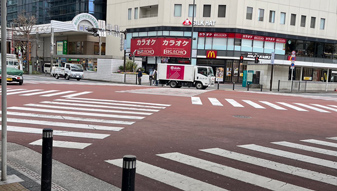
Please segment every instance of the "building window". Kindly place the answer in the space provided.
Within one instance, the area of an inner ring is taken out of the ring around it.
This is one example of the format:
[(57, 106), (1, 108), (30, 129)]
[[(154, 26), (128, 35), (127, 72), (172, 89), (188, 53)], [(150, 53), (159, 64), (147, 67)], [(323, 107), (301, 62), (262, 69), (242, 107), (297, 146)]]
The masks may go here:
[(132, 8), (129, 8), (128, 11), (128, 20), (131, 20), (132, 10)]
[(296, 14), (291, 14), (291, 20), (290, 25), (295, 26), (296, 22)]
[(175, 4), (174, 7), (174, 16), (177, 17), (181, 17), (182, 8), (182, 4)]
[(275, 21), (275, 11), (272, 11), (271, 9), (269, 17), (269, 21), (270, 23), (274, 23)]
[(310, 28), (315, 28), (316, 17), (311, 17), (311, 21)]
[(211, 17), (211, 5), (204, 5), (203, 13), (203, 17)]
[(258, 21), (263, 21), (264, 17), (264, 9), (259, 9), (258, 12)]
[(134, 9), (134, 19), (138, 19), (138, 7), (137, 7), (135, 8)]
[(321, 30), (324, 30), (325, 28), (325, 19), (323, 18), (321, 18), (320, 27)]
[[(189, 7), (188, 15), (189, 17), (193, 17), (193, 4), (190, 4)], [(194, 17), (196, 17), (196, 5), (194, 5)]]
[(253, 8), (251, 7), (247, 7), (246, 18), (248, 20), (252, 20)]
[(305, 27), (306, 21), (306, 16), (302, 15), (301, 18), (301, 27)]
[(285, 24), (286, 14), (287, 13), (281, 12), (280, 17), (280, 24)]
[(218, 8), (218, 17), (226, 17), (226, 5), (219, 5)]

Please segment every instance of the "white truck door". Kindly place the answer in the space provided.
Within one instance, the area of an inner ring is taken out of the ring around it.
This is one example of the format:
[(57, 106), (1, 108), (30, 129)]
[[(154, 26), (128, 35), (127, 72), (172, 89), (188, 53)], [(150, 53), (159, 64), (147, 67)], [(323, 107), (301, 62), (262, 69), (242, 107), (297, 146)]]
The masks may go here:
[(209, 80), (207, 67), (197, 67), (196, 73), (197, 71), (197, 73), (195, 77), (195, 81), (200, 81), (203, 85), (204, 86), (208, 86), (209, 84)]

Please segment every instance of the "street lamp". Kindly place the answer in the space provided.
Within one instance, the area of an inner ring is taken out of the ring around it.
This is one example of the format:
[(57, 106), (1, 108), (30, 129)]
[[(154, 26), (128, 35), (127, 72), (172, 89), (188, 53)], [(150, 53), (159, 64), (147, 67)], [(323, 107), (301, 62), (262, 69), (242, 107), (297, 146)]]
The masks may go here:
[(194, 20), (195, 6), (195, 0), (193, 0), (192, 11), (192, 22), (191, 37), (191, 47), (190, 62), (192, 66), (192, 56), (193, 52), (192, 54), (193, 50), (193, 40), (194, 26)]

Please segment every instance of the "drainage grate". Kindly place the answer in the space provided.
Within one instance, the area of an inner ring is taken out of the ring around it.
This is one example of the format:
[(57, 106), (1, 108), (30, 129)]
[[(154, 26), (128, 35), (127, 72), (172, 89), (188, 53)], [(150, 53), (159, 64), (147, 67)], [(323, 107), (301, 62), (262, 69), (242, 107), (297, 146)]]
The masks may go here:
[(247, 119), (252, 118), (250, 116), (236, 115), (235, 115), (232, 117), (239, 118), (243, 118)]

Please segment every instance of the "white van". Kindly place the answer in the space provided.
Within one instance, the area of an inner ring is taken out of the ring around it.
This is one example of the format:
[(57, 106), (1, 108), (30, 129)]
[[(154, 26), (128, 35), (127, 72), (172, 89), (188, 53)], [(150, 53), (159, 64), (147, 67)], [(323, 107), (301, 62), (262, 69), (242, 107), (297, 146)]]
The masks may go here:
[(53, 63), (53, 65), (52, 67), (50, 63), (45, 63), (44, 65), (44, 69), (43, 69), (45, 74), (51, 74), (52, 68), (54, 68), (58, 67), (58, 64), (57, 63)]

